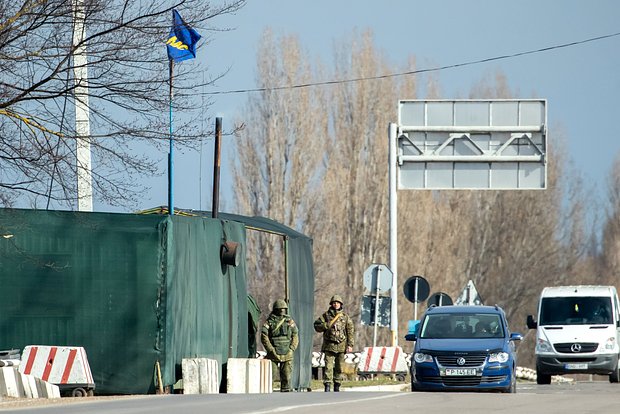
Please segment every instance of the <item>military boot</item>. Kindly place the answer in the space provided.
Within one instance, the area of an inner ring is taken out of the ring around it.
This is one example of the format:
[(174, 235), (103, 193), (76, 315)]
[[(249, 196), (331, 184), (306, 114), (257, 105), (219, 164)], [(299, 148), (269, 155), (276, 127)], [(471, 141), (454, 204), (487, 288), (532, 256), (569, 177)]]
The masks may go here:
[(331, 390), (331, 384), (329, 383), (325, 383), (324, 386), (324, 391), (326, 392), (330, 392)]
[(339, 392), (340, 390), (340, 385), (342, 384), (338, 383), (334, 383), (334, 392)]

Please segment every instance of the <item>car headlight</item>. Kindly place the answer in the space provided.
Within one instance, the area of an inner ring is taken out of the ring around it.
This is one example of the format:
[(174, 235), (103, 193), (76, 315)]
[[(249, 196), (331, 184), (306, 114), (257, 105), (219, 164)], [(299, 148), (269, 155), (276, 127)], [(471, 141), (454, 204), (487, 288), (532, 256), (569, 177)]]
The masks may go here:
[(414, 361), (417, 363), (429, 362), (433, 362), (433, 359), (431, 355), (423, 353), (419, 353), (419, 352), (414, 354)]
[(544, 339), (540, 338), (538, 338), (536, 346), (536, 352), (540, 353), (543, 352), (552, 352), (552, 347), (550, 343)]
[(493, 353), (489, 354), (488, 362), (496, 362), (503, 363), (507, 362), (509, 358), (509, 354), (505, 352), (499, 352), (497, 353)]

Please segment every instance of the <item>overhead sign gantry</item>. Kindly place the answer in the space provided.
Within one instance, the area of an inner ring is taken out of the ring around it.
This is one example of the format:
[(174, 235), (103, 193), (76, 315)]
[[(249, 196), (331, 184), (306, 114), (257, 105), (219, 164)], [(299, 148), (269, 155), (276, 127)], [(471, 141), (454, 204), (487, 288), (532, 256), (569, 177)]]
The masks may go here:
[(393, 285), (391, 291), (391, 325), (393, 346), (397, 345), (398, 329), (397, 302), (396, 298), (398, 274), (397, 263), (397, 190), (417, 189), (436, 190), (537, 190), (547, 188), (547, 106), (545, 99), (497, 99), (493, 100), (401, 100), (398, 104), (398, 124), (390, 124), (388, 133), (389, 143), (390, 241), (390, 267), (393, 273)]

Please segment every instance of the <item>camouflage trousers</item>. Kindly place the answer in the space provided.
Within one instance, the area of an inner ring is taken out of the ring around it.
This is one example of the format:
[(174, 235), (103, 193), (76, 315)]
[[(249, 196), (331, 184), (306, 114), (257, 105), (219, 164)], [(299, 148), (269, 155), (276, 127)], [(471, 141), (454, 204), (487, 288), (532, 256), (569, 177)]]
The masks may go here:
[(283, 392), (292, 391), (291, 384), (292, 373), (293, 367), (293, 362), (291, 359), (290, 361), (278, 362), (272, 360), (272, 369), (275, 377), (275, 373), (279, 373), (280, 383), (280, 390)]
[(344, 365), (345, 353), (337, 353), (329, 351), (324, 351), (325, 359), (325, 365), (323, 383), (328, 384), (332, 382), (340, 384), (342, 382), (343, 378), (342, 374)]

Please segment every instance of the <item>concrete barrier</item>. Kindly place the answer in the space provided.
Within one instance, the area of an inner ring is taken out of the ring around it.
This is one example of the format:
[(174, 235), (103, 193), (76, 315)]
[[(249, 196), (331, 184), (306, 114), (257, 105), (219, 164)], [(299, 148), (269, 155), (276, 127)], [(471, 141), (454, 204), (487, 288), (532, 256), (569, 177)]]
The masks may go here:
[(404, 354), (401, 347), (365, 347), (357, 367), (358, 367), (358, 373), (406, 373), (408, 369)]
[(83, 347), (37, 345), (31, 345), (25, 347), (22, 355), (22, 359), (19, 365), (19, 372), (23, 374), (30, 375), (40, 378), (47, 383), (51, 383), (55, 384), (66, 393), (70, 391), (75, 396), (81, 396), (92, 395), (95, 387), (93, 378), (85, 351)]
[(26, 375), (21, 373), (14, 367), (0, 367), (0, 397), (31, 398), (60, 398), (60, 392), (59, 387), (55, 385), (42, 380), (31, 375)]
[(219, 372), (219, 365), (217, 360), (205, 358), (183, 358), (182, 362), (183, 394), (215, 394), (219, 393), (219, 385), (220, 381)]
[[(314, 351), (316, 352), (312, 352), (312, 367), (316, 368), (325, 367), (325, 356), (323, 352), (318, 352)], [(350, 364), (357, 365), (361, 359), (362, 353), (360, 352), (353, 353), (345, 353), (345, 363)]]
[(15, 366), (19, 366), (20, 362), (20, 360), (16, 359), (0, 359), (0, 367), (6, 367)]
[(270, 360), (262, 359), (229, 358), (227, 364), (227, 393), (272, 393), (272, 366)]
[[(517, 379), (536, 382), (536, 371), (530, 368), (518, 366), (516, 372)], [(367, 358), (364, 353), (356, 352), (354, 353), (347, 353), (345, 356), (345, 362), (357, 365), (357, 370), (364, 370), (360, 365), (362, 358), (365, 365)], [(312, 354), (312, 368), (320, 368), (324, 367), (324, 353), (315, 351)], [(409, 368), (411, 364), (412, 354), (410, 353), (403, 353), (406, 366), (406, 372), (409, 372)], [(573, 382), (573, 379), (560, 376), (552, 376), (552, 382)], [(258, 356), (262, 358), (262, 355)]]
[(0, 370), (0, 395), (10, 397), (15, 397), (17, 398), (26, 396), (25, 395), (22, 384), (17, 382), (18, 375), (17, 370), (11, 367), (2, 367)]

